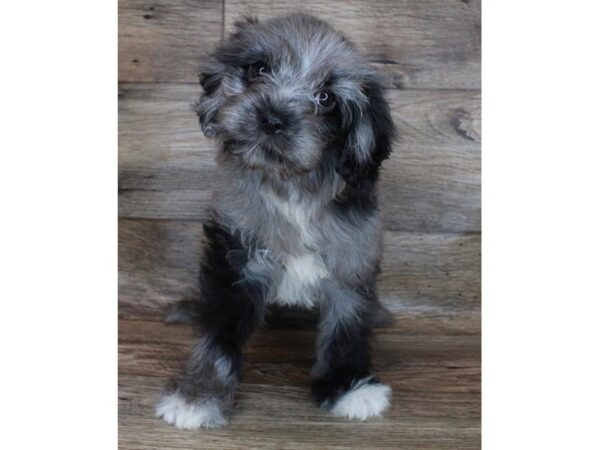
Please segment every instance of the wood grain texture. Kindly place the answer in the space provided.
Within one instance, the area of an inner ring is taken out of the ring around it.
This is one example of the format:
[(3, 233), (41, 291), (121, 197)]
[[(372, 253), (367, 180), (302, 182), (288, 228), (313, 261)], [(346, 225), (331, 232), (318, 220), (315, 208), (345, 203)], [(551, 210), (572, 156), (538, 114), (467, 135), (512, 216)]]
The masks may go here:
[[(388, 301), (389, 306), (386, 307), (386, 313), (391, 315), (392, 323), (382, 320), (375, 320), (373, 324), (375, 328), (382, 332), (392, 328), (394, 332), (413, 335), (434, 334), (454, 335), (481, 334), (480, 321), (480, 310), (477, 304), (468, 309), (463, 305), (448, 306), (441, 308), (412, 308), (402, 307), (391, 314), (387, 308), (393, 308), (394, 301)], [(281, 307), (274, 305), (269, 305), (264, 326), (270, 329), (297, 330), (315, 330), (319, 319), (319, 309), (305, 310), (305, 309)]]
[[(480, 449), (480, 331), (481, 248), (480, 157), (481, 132), (480, 77), (481, 30), (480, 0), (307, 0), (300, 2), (289, 0), (119, 0), (119, 318), (128, 319), (119, 321), (119, 448), (126, 449), (380, 449)], [(269, 329), (260, 330), (249, 342), (237, 413), (232, 424), (222, 429), (191, 432), (174, 429), (154, 417), (153, 406), (157, 395), (167, 379), (179, 370), (195, 336), (189, 326), (167, 326), (161, 323), (167, 304), (199, 296), (197, 283), (204, 239), (201, 227), (217, 174), (213, 146), (201, 133), (192, 106), (201, 92), (196, 80), (202, 57), (217, 45), (236, 19), (245, 14), (263, 19), (301, 9), (322, 18), (350, 37), (383, 74), (400, 139), (384, 167), (380, 192), (385, 230), (385, 253), (379, 287), (382, 303), (394, 313), (395, 323), (389, 328), (376, 330), (373, 359), (374, 371), (393, 387), (393, 404), (386, 417), (353, 423), (331, 417), (314, 406), (309, 394), (309, 372), (313, 357), (316, 311), (271, 310), (267, 320)]]
[(385, 76), (389, 87), (404, 89), (409, 88), (443, 88), (480, 89), (481, 29), (481, 8), (479, 0), (468, 1), (456, 0), (449, 1), (429, 0), (350, 0), (338, 1), (306, 0), (299, 2), (292, 0), (226, 0), (225, 5), (225, 33), (231, 31), (234, 21), (245, 15), (264, 19), (297, 11), (304, 11), (328, 21), (338, 30), (346, 34), (371, 61), (377, 62)]
[(139, 221), (119, 220), (119, 246), (118, 250), (119, 264), (119, 289), (120, 313), (137, 309), (142, 316), (145, 311), (154, 311), (159, 315), (165, 305), (177, 299), (197, 298), (198, 294), (198, 282), (203, 234), (201, 224), (169, 221)]
[[(480, 269), (480, 234), (467, 234), (461, 235), (442, 233), (437, 234), (394, 232), (384, 233), (384, 256), (379, 283), (379, 291), (382, 302), (403, 324), (406, 329), (415, 329), (421, 324), (437, 319), (443, 329), (462, 330), (466, 327), (472, 327), (472, 332), (479, 332)], [(179, 222), (175, 221), (134, 220), (120, 219), (119, 224), (119, 310), (122, 318), (150, 318), (159, 319), (164, 313), (166, 306), (178, 300), (194, 298), (198, 295), (197, 284), (203, 237), (201, 223), (192, 221)]]
[[(480, 230), (480, 95), (478, 91), (389, 91), (389, 98), (400, 138), (389, 161), (385, 161), (380, 192), (385, 227), (390, 230), (407, 231), (443, 231), (468, 232)], [(219, 176), (214, 161), (214, 146), (202, 135), (191, 106), (200, 93), (197, 85), (146, 85), (124, 84), (120, 88), (119, 113), (119, 216), (128, 218), (204, 220), (213, 180)]]
[(191, 432), (178, 430), (165, 424), (152, 416), (155, 398), (166, 380), (178, 371), (193, 340), (193, 334), (188, 327), (167, 326), (154, 322), (121, 321), (119, 328), (119, 428), (120, 447), (131, 449), (205, 448), (290, 448), (298, 449), (321, 448), (392, 448), (431, 449), (479, 449), (480, 433), (480, 336), (446, 336), (442, 335), (402, 336), (392, 329), (378, 334), (374, 350), (374, 371), (393, 388), (392, 407), (384, 417), (361, 422), (350, 422), (332, 417), (315, 407), (309, 395), (309, 372), (315, 333), (309, 332), (261, 331), (251, 340), (245, 353), (247, 362), (238, 398), (238, 410), (231, 424), (224, 428)]
[(224, 18), (226, 31), (231, 30), (233, 22), (245, 14), (263, 19), (300, 10), (319, 16), (350, 37), (370, 60), (376, 63), (385, 76), (388, 87), (403, 89), (410, 88), (445, 88), (476, 89), (480, 88), (481, 20), (480, 1), (467, 1), (407, 0), (400, 2), (389, 0), (361, 0), (339, 1), (310, 0), (299, 3), (291, 0), (279, 1), (251, 1), (229, 0), (225, 2), (214, 0), (186, 0), (145, 2), (138, 0), (121, 0), (119, 4), (119, 81), (196, 82), (201, 58), (221, 41)]
[(219, 0), (119, 0), (119, 80), (140, 82), (149, 81), (167, 82), (182, 81), (194, 82), (198, 80), (198, 72), (201, 58), (213, 47), (221, 41), (223, 28), (223, 2)]
[[(478, 380), (479, 370), (480, 336), (476, 334), (470, 335), (439, 335), (435, 334), (413, 335), (404, 335), (398, 327), (378, 330), (374, 338), (374, 349), (373, 362), (382, 378), (394, 383), (397, 389), (426, 392), (479, 392)], [(299, 386), (309, 387), (310, 383), (310, 369), (313, 362), (316, 334), (314, 330), (285, 330), (261, 329), (253, 335), (244, 352), (248, 360), (244, 368), (244, 381), (248, 383)], [(121, 320), (119, 330), (120, 351), (119, 356), (120, 373), (131, 375), (164, 376), (178, 371), (196, 338), (190, 326), (174, 326), (151, 321)], [(443, 378), (449, 367), (456, 369), (455, 376)], [(397, 373), (400, 366), (403, 374)]]

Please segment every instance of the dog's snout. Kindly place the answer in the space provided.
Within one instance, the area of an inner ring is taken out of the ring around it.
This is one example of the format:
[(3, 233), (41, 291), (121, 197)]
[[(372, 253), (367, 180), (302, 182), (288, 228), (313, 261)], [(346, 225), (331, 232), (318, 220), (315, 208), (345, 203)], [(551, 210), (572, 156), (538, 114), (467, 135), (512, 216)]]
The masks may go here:
[(280, 132), (284, 129), (286, 125), (284, 118), (280, 115), (274, 112), (275, 111), (263, 111), (259, 112), (258, 120), (261, 128), (265, 134), (274, 134)]

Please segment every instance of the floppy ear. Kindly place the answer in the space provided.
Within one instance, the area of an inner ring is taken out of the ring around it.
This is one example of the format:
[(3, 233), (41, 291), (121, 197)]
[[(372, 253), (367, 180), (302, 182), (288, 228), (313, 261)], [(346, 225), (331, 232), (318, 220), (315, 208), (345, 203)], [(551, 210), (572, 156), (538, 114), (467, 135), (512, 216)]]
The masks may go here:
[(200, 75), (200, 84), (204, 91), (199, 100), (195, 106), (195, 110), (199, 118), (200, 126), (206, 137), (211, 138), (217, 134), (218, 128), (215, 121), (217, 113), (223, 102), (224, 98), (221, 88), (221, 84), (224, 76), (225, 66), (211, 56), (206, 62)]
[(362, 91), (367, 99), (366, 105), (359, 111), (355, 113), (348, 130), (336, 168), (337, 171), (348, 184), (361, 190), (369, 188), (378, 180), (379, 168), (383, 160), (388, 158), (392, 150), (392, 144), (396, 134), (395, 128), (391, 115), (389, 106), (383, 95), (383, 87), (379, 80), (374, 77), (368, 77), (364, 83)]
[(234, 65), (238, 62), (239, 52), (236, 48), (243, 33), (258, 23), (257, 19), (244, 16), (243, 20), (234, 22), (234, 30), (228, 40), (208, 57), (202, 66), (202, 70), (200, 74), (200, 83), (204, 91), (200, 99), (195, 106), (195, 110), (199, 118), (201, 128), (206, 136), (210, 138), (215, 136), (219, 130), (219, 126), (216, 120), (218, 112), (224, 101), (226, 92), (230, 92), (241, 89), (230, 75), (226, 75), (227, 69), (227, 64)]

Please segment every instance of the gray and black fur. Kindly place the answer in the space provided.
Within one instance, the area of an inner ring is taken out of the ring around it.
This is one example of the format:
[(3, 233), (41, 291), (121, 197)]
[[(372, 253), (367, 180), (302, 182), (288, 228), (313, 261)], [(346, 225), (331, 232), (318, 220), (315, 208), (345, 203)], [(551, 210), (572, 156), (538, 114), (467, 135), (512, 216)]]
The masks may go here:
[(167, 421), (185, 429), (226, 424), (234, 405), (234, 393), (242, 373), (242, 348), (252, 331), (262, 322), (267, 304), (317, 306), (321, 309), (312, 392), (319, 405), (338, 415), (361, 419), (381, 413), (388, 405), (389, 388), (372, 375), (369, 352), (369, 312), (377, 301), (375, 285), (381, 254), (381, 224), (377, 206), (377, 182), (381, 163), (390, 155), (395, 131), (381, 81), (350, 42), (324, 22), (308, 15), (297, 14), (260, 23), (251, 19), (236, 23), (235, 32), (212, 55), (200, 77), (204, 92), (196, 108), (203, 133), (218, 140), (221, 184), (215, 188), (213, 219), (204, 226), (207, 242), (201, 276), (201, 300), (194, 303), (196, 321), (202, 335), (183, 372), (158, 402), (157, 413)]

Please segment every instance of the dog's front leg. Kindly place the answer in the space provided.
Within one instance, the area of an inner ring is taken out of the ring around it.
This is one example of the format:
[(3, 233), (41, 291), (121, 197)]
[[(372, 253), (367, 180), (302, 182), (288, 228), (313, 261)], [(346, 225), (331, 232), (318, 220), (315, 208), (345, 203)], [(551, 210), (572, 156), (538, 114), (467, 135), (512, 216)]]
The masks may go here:
[(261, 322), (264, 312), (262, 285), (244, 272), (247, 253), (238, 240), (221, 227), (216, 225), (205, 227), (205, 234), (208, 241), (205, 258), (202, 269), (202, 299), (197, 304), (197, 312), (192, 315), (203, 335), (196, 344), (188, 359), (182, 374), (170, 383), (157, 404), (156, 413), (167, 422), (180, 428), (195, 429), (202, 426), (215, 427), (226, 424), (233, 410), (235, 393), (240, 380), (242, 368), (242, 347), (255, 327)]
[(362, 295), (352, 290), (342, 288), (332, 283), (326, 283), (324, 287), (325, 298), (322, 305), (317, 346), (317, 357), (313, 372), (314, 379), (312, 391), (319, 405), (335, 415), (363, 420), (372, 416), (378, 416), (389, 406), (391, 389), (388, 385), (382, 383), (370, 373), (369, 339), (371, 332), (368, 323), (368, 300)]

